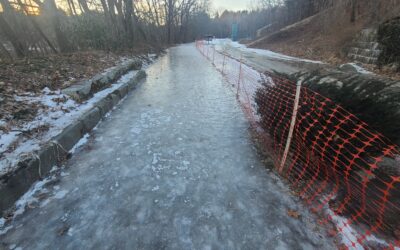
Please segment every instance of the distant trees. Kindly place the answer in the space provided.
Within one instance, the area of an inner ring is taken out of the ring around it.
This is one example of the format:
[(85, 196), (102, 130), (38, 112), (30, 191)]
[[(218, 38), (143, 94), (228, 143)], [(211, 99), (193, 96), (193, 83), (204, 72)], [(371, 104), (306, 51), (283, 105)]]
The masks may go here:
[(351, 16), (350, 20), (353, 24), (356, 20), (356, 12), (357, 4), (358, 0), (351, 0)]
[(332, 7), (337, 9), (337, 16), (325, 17), (339, 22), (355, 23), (359, 18), (365, 18), (367, 12), (373, 12), (374, 22), (378, 21), (382, 12), (394, 11), (393, 5), (399, 4), (400, 0), (262, 0), (258, 0), (258, 6), (252, 10), (215, 12), (211, 15), (209, 0), (0, 0), (0, 58), (21, 57), (41, 54), (67, 52), (91, 49), (114, 50), (130, 48), (136, 44), (148, 44), (152, 45), (169, 44), (192, 41), (196, 38), (206, 34), (212, 34), (218, 37), (230, 37), (232, 23), (239, 24), (239, 38), (255, 38), (258, 29), (262, 28), (268, 32), (272, 32)]
[(398, 16), (398, 8), (400, 4), (400, 0), (258, 0), (259, 7), (264, 10), (268, 17), (267, 24), (273, 27), (272, 30), (275, 30), (302, 20), (313, 15), (331, 8), (336, 9), (332, 12), (330, 12), (330, 16), (326, 15), (326, 19), (336, 20), (344, 25), (350, 25), (355, 23), (360, 19), (364, 19), (368, 22), (377, 24), (380, 20), (380, 16), (388, 16), (388, 13), (393, 12), (393, 14), (389, 14), (389, 16)]
[(95, 49), (115, 50), (133, 47), (136, 44), (163, 44), (185, 42), (193, 39), (203, 33), (205, 28), (197, 24), (195, 20), (201, 21), (199, 17), (205, 17), (205, 22), (209, 22), (208, 7), (208, 0), (57, 0), (0, 0), (0, 57), (8, 58), (12, 55), (19, 57), (51, 53), (62, 53), (80, 50)]

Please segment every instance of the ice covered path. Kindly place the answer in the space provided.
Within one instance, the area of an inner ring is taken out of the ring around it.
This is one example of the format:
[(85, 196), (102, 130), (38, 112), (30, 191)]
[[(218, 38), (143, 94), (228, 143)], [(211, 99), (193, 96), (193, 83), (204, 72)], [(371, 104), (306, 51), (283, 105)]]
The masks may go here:
[[(206, 59), (197, 52), (195, 46), (191, 44), (172, 48), (168, 53), (148, 69), (148, 79), (123, 102), (94, 132), (88, 144), (78, 151), (68, 163), (60, 180), (46, 187), (49, 193), (45, 194), (38, 207), (27, 211), (13, 222), (13, 228), (1, 237), (2, 246), (8, 248), (41, 249), (329, 249), (334, 245), (323, 238), (312, 220), (273, 174), (268, 172), (255, 153), (248, 135), (248, 125), (231, 91), (221, 76)], [(288, 209), (299, 211), (303, 216), (299, 219), (287, 216)]]

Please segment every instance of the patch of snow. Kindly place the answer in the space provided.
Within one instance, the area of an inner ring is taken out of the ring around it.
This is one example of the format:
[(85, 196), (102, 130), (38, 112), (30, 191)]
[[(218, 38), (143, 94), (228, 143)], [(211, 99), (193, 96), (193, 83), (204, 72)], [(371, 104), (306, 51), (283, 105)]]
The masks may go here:
[[(341, 243), (348, 247), (350, 249), (360, 250), (364, 250), (365, 248), (360, 244), (357, 241), (358, 238), (361, 238), (361, 235), (350, 225), (349, 224), (349, 220), (343, 217), (336, 215), (331, 209), (327, 207), (326, 210), (327, 210), (327, 214), (331, 216), (332, 220), (338, 228), (342, 229), (339, 233), (341, 237)], [(390, 244), (389, 244), (385, 241), (373, 235), (371, 235), (366, 237), (365, 241), (368, 242), (375, 242), (384, 245), (389, 249)], [(398, 246), (393, 249), (400, 250)], [(354, 242), (355, 246), (352, 246)]]
[(69, 236), (73, 236), (74, 230), (72, 227), (68, 229), (67, 235)]
[(9, 225), (11, 226), (4, 227), (0, 227), (0, 235), (2, 235), (6, 234), (9, 230), (13, 228), (13, 226)]
[(353, 66), (357, 71), (358, 73), (365, 74), (373, 74), (373, 73), (356, 64), (357, 63), (349, 63), (349, 65)]
[(51, 200), (49, 199), (47, 199), (43, 201), (40, 205), (41, 208), (45, 207), (46, 205), (50, 203)]
[(90, 136), (88, 133), (84, 135), (77, 143), (70, 151), (70, 153), (74, 154), (76, 151), (87, 143)]
[[(31, 187), (15, 204), (16, 209), (13, 215), (13, 219), (14, 219), (18, 216), (24, 213), (27, 206), (34, 203), (39, 202), (38, 198), (35, 197), (36, 194), (41, 193), (47, 193), (48, 191), (44, 186), (48, 183), (52, 181), (57, 177), (53, 176), (50, 176), (50, 177), (43, 179), (45, 180), (38, 181), (34, 184)], [(14, 227), (12, 225), (8, 226), (6, 226), (6, 221), (4, 218), (0, 218), (0, 236), (6, 233), (11, 229)], [(47, 204), (49, 200), (46, 200)]]
[(66, 190), (60, 190), (62, 191), (57, 191), (59, 192), (55, 193), (54, 198), (57, 199), (63, 199), (69, 192)]
[(176, 167), (177, 169), (181, 171), (185, 171), (189, 169), (187, 165), (183, 165), (185, 166), (180, 166)]
[(214, 45), (215, 43), (217, 50), (222, 50), (225, 46), (229, 46), (237, 49), (242, 51), (251, 52), (255, 54), (264, 56), (275, 59), (291, 61), (303, 62), (319, 64), (324, 64), (323, 62), (319, 61), (312, 60), (294, 57), (293, 57), (278, 53), (268, 50), (261, 49), (247, 48), (247, 46), (239, 43), (240, 42), (233, 42), (232, 40), (228, 39), (215, 39)]
[(1, 119), (0, 120), (0, 126), (2, 126), (6, 125), (7, 122), (5, 120)]
[(139, 128), (133, 128), (132, 127), (131, 132), (135, 134), (140, 134), (141, 133), (141, 129)]
[[(250, 103), (250, 109), (255, 120), (259, 121), (260, 118), (257, 109), (258, 106), (255, 100), (256, 92), (259, 89), (264, 86), (274, 87), (275, 83), (271, 77), (261, 73), (246, 64), (242, 64), (237, 60), (233, 58), (227, 57), (228, 63), (224, 64), (224, 67), (222, 62), (214, 65), (221, 71), (224, 70), (227, 72), (231, 71), (235, 72), (240, 67), (242, 68), (241, 83), (239, 90), (240, 92), (238, 97), (240, 102), (246, 104)], [(227, 82), (232, 86), (231, 90), (236, 94), (238, 89), (237, 85), (238, 81), (235, 74), (227, 74), (225, 75)]]
[(159, 162), (158, 158), (159, 154), (155, 154), (157, 153), (153, 154), (153, 158), (152, 163), (154, 165), (158, 163)]
[(47, 87), (46, 87), (42, 90), (42, 94), (43, 93), (48, 95), (52, 93), (52, 91)]
[(61, 172), (60, 175), (60, 176), (65, 177), (70, 175), (70, 174), (65, 172)]
[(19, 215), (23, 214), (27, 205), (39, 201), (34, 196), (35, 194), (39, 192), (43, 191), (47, 192), (44, 190), (44, 186), (48, 183), (54, 179), (54, 177), (49, 177), (41, 181), (36, 182), (16, 203), (15, 206), (16, 206), (16, 210), (14, 213), (14, 218)]
[(21, 133), (19, 132), (10, 132), (7, 134), (0, 134), (0, 152), (6, 151), (11, 144), (16, 140)]
[[(108, 88), (97, 93), (89, 100), (81, 104), (79, 104), (67, 96), (62, 94), (61, 91), (51, 91), (47, 88), (43, 88), (41, 96), (15, 96), (16, 100), (23, 101), (30, 103), (39, 103), (47, 108), (39, 110), (37, 117), (32, 121), (19, 128), (11, 128), (14, 130), (20, 130), (27, 131), (45, 125), (49, 127), (48, 131), (39, 136), (21, 141), (13, 152), (9, 153), (4, 152), (9, 146), (21, 137), (21, 132), (11, 132), (7, 134), (0, 132), (0, 153), (4, 153), (4, 157), (0, 161), (0, 176), (5, 174), (13, 169), (17, 164), (22, 155), (31, 153), (36, 150), (40, 149), (40, 143), (44, 141), (48, 141), (62, 131), (67, 126), (78, 119), (83, 114), (93, 108), (96, 103), (129, 81), (136, 75), (138, 71), (131, 71), (124, 75), (115, 83)], [(78, 146), (73, 148), (76, 150), (79, 146), (83, 145), (86, 141), (80, 141)], [(65, 102), (59, 101), (64, 99)]]
[(50, 173), (54, 173), (56, 171), (60, 169), (60, 167), (58, 166), (53, 166), (51, 170), (50, 169)]

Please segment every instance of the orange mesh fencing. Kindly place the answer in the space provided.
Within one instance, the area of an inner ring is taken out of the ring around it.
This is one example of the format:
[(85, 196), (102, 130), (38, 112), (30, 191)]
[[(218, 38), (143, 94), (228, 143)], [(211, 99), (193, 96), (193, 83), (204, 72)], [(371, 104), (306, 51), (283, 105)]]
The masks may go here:
[[(335, 234), (341, 234), (343, 249), (357, 249), (370, 248), (369, 241), (378, 242), (378, 249), (395, 249), (400, 247), (400, 152), (399, 147), (379, 133), (373, 130), (365, 123), (333, 101), (306, 87), (301, 87), (292, 137), (288, 146), (288, 137), (294, 113), (296, 90), (296, 83), (292, 81), (273, 74), (266, 74), (258, 72), (242, 62), (216, 50), (214, 46), (206, 44), (202, 41), (196, 41), (196, 47), (223, 74), (235, 93), (246, 115), (258, 136), (263, 137), (264, 146), (268, 149), (277, 169), (282, 169), (281, 173), (288, 181), (297, 194), (304, 199), (314, 212), (325, 215), (320, 224), (334, 223), (336, 227)], [(286, 159), (282, 165), (286, 146), (289, 150)]]

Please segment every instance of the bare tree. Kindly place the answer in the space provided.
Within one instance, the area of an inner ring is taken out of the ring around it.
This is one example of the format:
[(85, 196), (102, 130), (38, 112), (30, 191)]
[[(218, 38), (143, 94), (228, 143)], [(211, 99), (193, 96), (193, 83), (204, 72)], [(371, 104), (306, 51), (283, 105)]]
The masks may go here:
[(205, 28), (198, 24), (200, 18), (206, 18), (200, 22), (208, 23), (212, 19), (208, 13), (208, 0), (144, 0), (138, 1), (130, 0), (17, 0), (0, 0), (4, 11), (0, 16), (0, 31), (5, 41), (11, 43), (17, 57), (30, 56), (33, 52), (42, 53), (70, 52), (78, 50), (97, 48), (98, 49), (123, 49), (133, 47), (137, 43), (177, 43), (187, 41), (205, 32)]

